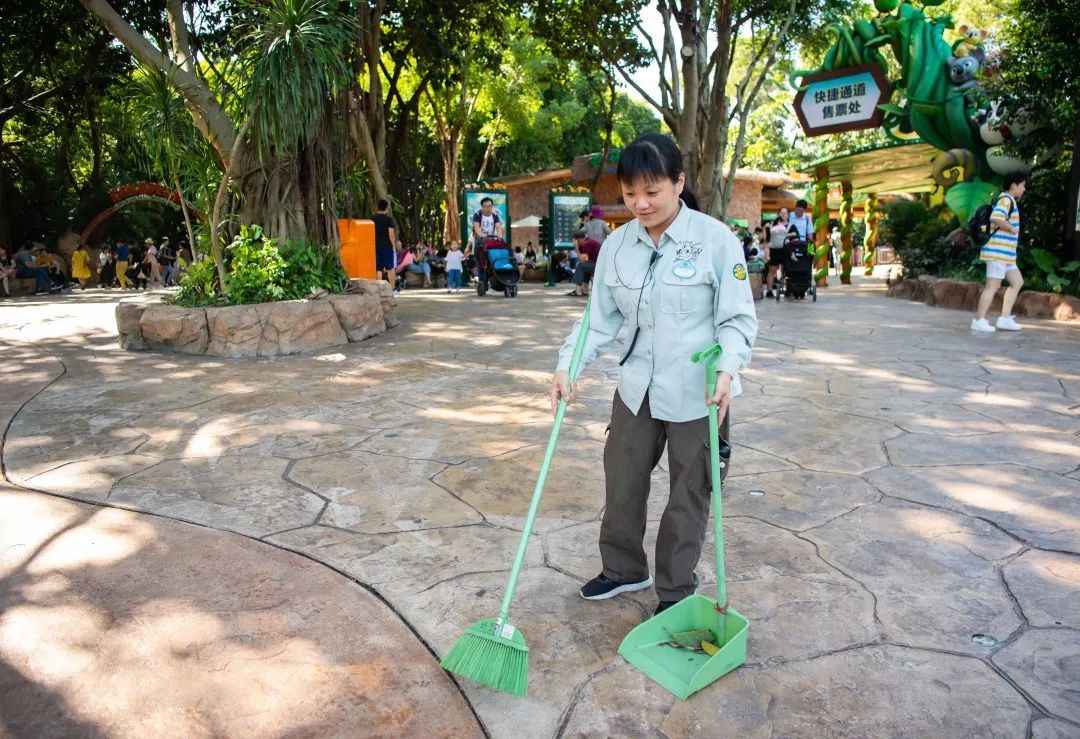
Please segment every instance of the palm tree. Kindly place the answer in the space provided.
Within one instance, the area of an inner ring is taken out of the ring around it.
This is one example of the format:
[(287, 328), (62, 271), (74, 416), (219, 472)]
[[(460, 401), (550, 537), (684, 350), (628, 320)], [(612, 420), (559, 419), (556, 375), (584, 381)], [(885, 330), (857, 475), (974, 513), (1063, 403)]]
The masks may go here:
[(127, 90), (127, 113), (130, 120), (128, 135), (145, 155), (147, 169), (173, 186), (180, 195), (180, 206), (184, 217), (193, 256), (197, 254), (195, 234), (191, 218), (190, 201), (204, 214), (210, 212), (211, 198), (217, 171), (210, 149), (195, 127), (190, 116), (184, 108), (183, 100), (169, 84), (159, 69), (142, 64), (134, 73)]
[[(358, 31), (348, 5), (326, 0), (243, 0), (239, 7), (247, 25), (235, 54), (242, 66), (234, 81), (240, 94), (239, 105), (229, 105), (224, 94), (209, 83), (203, 65), (192, 51), (182, 0), (166, 0), (172, 47), (159, 49), (114, 11), (108, 0), (79, 0), (141, 63), (158, 71), (169, 86), (176, 90), (222, 175), (210, 213), (210, 240), (223, 289), (225, 281), (220, 254), (222, 234), (234, 231), (238, 224), (261, 224), (268, 235), (285, 238), (306, 238), (318, 243), (337, 243), (334, 174), (342, 159), (335, 122), (343, 88), (354, 83), (348, 62)], [(171, 142), (163, 153), (165, 162), (187, 154)], [(171, 102), (160, 110), (174, 122), (180, 111)], [(160, 140), (174, 141), (168, 132)], [(183, 173), (184, 165), (172, 171)]]

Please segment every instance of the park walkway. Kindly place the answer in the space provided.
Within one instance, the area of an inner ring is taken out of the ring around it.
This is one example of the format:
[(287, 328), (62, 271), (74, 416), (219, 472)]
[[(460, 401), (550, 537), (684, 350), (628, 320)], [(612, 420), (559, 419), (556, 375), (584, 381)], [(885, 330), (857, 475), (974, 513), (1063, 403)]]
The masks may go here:
[[(730, 601), (751, 619), (748, 664), (688, 701), (678, 702), (615, 655), (620, 638), (656, 606), (649, 591), (594, 604), (580, 599), (575, 590), (599, 570), (596, 542), (603, 499), (601, 452), (618, 367), (609, 355), (591, 368), (568, 417), (512, 617), (532, 649), (529, 696), (522, 700), (450, 680), (434, 664), (470, 622), (495, 615), (549, 427), (545, 392), (557, 344), (584, 303), (531, 284), (514, 300), (416, 291), (400, 298), (401, 327), (363, 343), (300, 357), (238, 361), (118, 351), (112, 314), (116, 296), (93, 291), (64, 300), (24, 300), (0, 305), (5, 418), (4, 469), (11, 486), (0, 493), (0, 735), (144, 735), (151, 725), (184, 734), (416, 735), (567, 736), (1078, 736), (1080, 724), (1080, 326), (1032, 321), (1022, 334), (971, 335), (966, 314), (886, 298), (881, 283), (863, 280), (856, 287), (828, 289), (817, 304), (759, 304), (761, 335), (734, 412), (734, 456), (726, 501)], [(664, 463), (655, 475), (649, 541), (666, 500)], [(712, 564), (701, 562), (701, 592), (713, 593)]]

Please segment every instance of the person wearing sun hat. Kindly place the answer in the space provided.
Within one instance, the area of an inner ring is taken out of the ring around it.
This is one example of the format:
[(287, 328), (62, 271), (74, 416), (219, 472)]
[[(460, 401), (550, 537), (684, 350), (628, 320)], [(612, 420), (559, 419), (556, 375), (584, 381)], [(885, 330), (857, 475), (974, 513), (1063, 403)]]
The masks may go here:
[(150, 284), (161, 284), (162, 280), (160, 263), (158, 257), (158, 248), (154, 243), (153, 238), (147, 237), (144, 241), (146, 248), (145, 262), (149, 265), (150, 269), (149, 280)]
[(607, 237), (611, 233), (611, 229), (604, 219), (605, 214), (602, 208), (594, 205), (589, 213), (589, 217), (582, 227), (587, 237), (593, 239), (602, 244)]

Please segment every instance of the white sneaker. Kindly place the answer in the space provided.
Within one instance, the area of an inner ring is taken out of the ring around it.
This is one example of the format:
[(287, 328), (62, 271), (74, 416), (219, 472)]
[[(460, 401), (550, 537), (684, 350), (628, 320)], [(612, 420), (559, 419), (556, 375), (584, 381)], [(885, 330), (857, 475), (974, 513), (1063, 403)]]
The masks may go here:
[(972, 319), (971, 324), (971, 329), (972, 331), (988, 333), (995, 332), (996, 329), (985, 319)]
[(1012, 331), (1018, 331), (1022, 329), (1021, 325), (1017, 323), (1014, 317), (1010, 315), (1011, 316), (1000, 316), (996, 322), (997, 329)]

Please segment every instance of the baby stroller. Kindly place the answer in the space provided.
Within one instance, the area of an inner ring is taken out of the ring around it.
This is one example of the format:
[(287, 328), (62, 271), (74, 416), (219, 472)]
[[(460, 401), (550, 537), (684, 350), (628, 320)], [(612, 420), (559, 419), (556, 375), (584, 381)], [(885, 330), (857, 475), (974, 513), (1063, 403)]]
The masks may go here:
[(517, 263), (508, 244), (499, 240), (489, 239), (485, 244), (481, 254), (485, 268), (483, 278), (478, 280), (477, 289), (478, 296), (484, 296), (489, 286), (494, 290), (503, 292), (506, 297), (516, 297), (520, 278)]
[(807, 241), (793, 233), (785, 241), (785, 248), (787, 255), (783, 269), (784, 284), (783, 291), (776, 289), (776, 301), (780, 300), (781, 292), (797, 300), (802, 300), (809, 294), (815, 303), (817, 298), (816, 288), (813, 277), (814, 263), (814, 258), (807, 249)]

